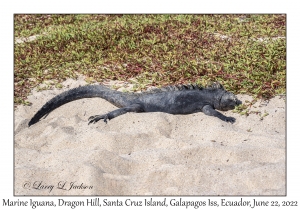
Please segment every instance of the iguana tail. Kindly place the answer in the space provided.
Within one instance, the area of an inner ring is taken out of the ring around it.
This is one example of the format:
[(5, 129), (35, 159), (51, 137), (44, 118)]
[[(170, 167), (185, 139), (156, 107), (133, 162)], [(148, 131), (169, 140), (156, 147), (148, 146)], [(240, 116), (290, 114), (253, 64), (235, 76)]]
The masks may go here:
[(105, 99), (111, 103), (118, 107), (123, 107), (127, 105), (128, 101), (125, 96), (124, 93), (112, 90), (103, 86), (99, 85), (91, 85), (87, 86), (83, 86), (76, 88), (70, 90), (62, 93), (56, 96), (46, 103), (34, 116), (30, 121), (28, 124), (29, 127), (39, 121), (42, 117), (48, 114), (55, 109), (66, 103), (80, 99), (84, 98), (88, 98), (99, 97)]

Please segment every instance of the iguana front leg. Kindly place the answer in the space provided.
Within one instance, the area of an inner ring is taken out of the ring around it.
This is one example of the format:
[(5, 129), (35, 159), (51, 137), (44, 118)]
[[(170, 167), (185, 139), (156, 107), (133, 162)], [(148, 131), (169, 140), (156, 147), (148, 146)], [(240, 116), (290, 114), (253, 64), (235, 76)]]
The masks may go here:
[(229, 117), (225, 116), (219, 112), (215, 110), (212, 106), (208, 105), (206, 105), (202, 108), (202, 112), (207, 115), (216, 117), (226, 122), (234, 123), (236, 119), (232, 117)]
[(115, 110), (103, 115), (96, 115), (89, 117), (89, 123), (87, 124), (94, 123), (95, 123), (102, 119), (103, 119), (105, 123), (107, 123), (107, 119), (111, 120), (112, 119), (116, 117), (124, 114), (128, 112), (143, 112), (142, 106), (138, 104), (133, 104), (133, 105)]

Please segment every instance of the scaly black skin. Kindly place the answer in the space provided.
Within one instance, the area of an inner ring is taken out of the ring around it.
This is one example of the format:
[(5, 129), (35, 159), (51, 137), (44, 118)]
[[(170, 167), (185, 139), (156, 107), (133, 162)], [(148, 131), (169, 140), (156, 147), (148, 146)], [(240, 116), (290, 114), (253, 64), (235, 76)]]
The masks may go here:
[(224, 111), (231, 110), (241, 103), (234, 94), (227, 92), (220, 83), (215, 83), (206, 89), (195, 85), (179, 86), (171, 86), (151, 91), (139, 93), (124, 93), (117, 91), (115, 91), (100, 85), (94, 85), (78, 87), (62, 93), (53, 98), (44, 105), (33, 117), (28, 124), (30, 126), (39, 121), (43, 116), (47, 115), (52, 111), (62, 105), (75, 100), (86, 98), (100, 97), (108, 101), (119, 108), (106, 114), (92, 116), (88, 119), (89, 123), (95, 123), (102, 119), (107, 123), (107, 119), (111, 120), (112, 119), (128, 112), (163, 112), (173, 114), (189, 114), (201, 111), (207, 115), (216, 117), (224, 121), (234, 123), (236, 118), (231, 117), (227, 117), (214, 109)]

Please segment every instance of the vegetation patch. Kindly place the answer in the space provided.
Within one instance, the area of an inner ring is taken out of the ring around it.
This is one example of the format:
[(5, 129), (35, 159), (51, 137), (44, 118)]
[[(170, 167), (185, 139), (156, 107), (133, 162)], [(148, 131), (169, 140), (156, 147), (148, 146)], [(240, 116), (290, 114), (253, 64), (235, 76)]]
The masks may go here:
[(286, 15), (138, 15), (19, 15), (14, 16), (15, 43), (14, 48), (14, 104), (26, 104), (26, 99), (31, 89), (38, 86), (46, 81), (55, 81), (54, 86), (60, 87), (60, 83), (68, 78), (76, 78), (80, 74), (88, 77), (88, 82), (95, 81), (102, 82), (108, 79), (126, 81), (134, 85), (133, 91), (142, 90), (150, 86), (160, 86), (178, 84), (196, 83), (204, 86), (211, 82), (219, 81), (226, 89), (235, 93), (248, 94), (256, 97), (269, 98), (286, 92)]

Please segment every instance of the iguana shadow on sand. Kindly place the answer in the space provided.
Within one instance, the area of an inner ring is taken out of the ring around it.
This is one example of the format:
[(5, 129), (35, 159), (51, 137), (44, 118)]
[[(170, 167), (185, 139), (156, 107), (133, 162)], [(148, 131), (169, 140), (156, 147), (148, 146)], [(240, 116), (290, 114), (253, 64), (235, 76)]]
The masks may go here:
[(111, 120), (112, 119), (128, 112), (163, 112), (173, 114), (189, 114), (202, 111), (204, 114), (216, 117), (224, 121), (234, 123), (236, 118), (225, 116), (216, 110), (226, 111), (231, 110), (242, 103), (235, 95), (225, 90), (221, 84), (217, 83), (213, 83), (210, 87), (205, 88), (195, 85), (188, 85), (170, 86), (139, 93), (125, 93), (113, 90), (110, 89), (101, 85), (91, 85), (78, 87), (62, 93), (56, 96), (46, 103), (33, 117), (28, 124), (30, 126), (38, 122), (41, 118), (60, 106), (69, 102), (84, 98), (100, 97), (108, 101), (119, 108), (106, 114), (91, 116), (89, 119), (89, 123), (95, 123), (102, 119), (107, 123), (107, 119)]

